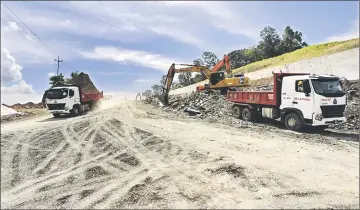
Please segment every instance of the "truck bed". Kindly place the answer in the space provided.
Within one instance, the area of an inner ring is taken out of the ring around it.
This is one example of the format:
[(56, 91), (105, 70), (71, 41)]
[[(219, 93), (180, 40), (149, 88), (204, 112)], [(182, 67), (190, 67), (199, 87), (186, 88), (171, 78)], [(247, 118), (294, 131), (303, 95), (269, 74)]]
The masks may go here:
[(238, 103), (250, 104), (269, 105), (273, 105), (275, 106), (277, 104), (275, 94), (275, 92), (271, 91), (228, 91), (227, 96), (227, 100), (231, 102)]
[(85, 104), (85, 102), (95, 101), (99, 100), (103, 98), (103, 90), (102, 92), (90, 93), (83, 93), (82, 96), (82, 100)]

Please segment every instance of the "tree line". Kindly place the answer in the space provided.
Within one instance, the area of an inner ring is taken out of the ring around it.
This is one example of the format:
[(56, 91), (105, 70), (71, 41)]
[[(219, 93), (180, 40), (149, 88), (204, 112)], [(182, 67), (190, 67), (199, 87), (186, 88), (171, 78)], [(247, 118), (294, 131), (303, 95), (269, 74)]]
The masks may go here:
[[(257, 45), (249, 48), (245, 48), (231, 51), (228, 55), (230, 60), (231, 69), (239, 68), (248, 64), (277, 56), (297, 50), (309, 45), (303, 41), (302, 33), (298, 31), (294, 31), (290, 26), (286, 26), (281, 37), (275, 29), (269, 26), (260, 31), (260, 40)], [(200, 74), (193, 75), (190, 71), (185, 73), (179, 73), (178, 80), (177, 82), (174, 81), (172, 85), (172, 89), (175, 89), (187, 86), (204, 80), (203, 76)], [(194, 60), (192, 64), (205, 66), (210, 69), (215, 66), (219, 59), (216, 54), (209, 52), (204, 52), (201, 57)], [(151, 90), (146, 90), (142, 95), (146, 97), (153, 95), (160, 95), (162, 91), (166, 79), (166, 75), (163, 75), (160, 81), (160, 84), (154, 84), (151, 88)], [(219, 71), (225, 70), (223, 68)]]

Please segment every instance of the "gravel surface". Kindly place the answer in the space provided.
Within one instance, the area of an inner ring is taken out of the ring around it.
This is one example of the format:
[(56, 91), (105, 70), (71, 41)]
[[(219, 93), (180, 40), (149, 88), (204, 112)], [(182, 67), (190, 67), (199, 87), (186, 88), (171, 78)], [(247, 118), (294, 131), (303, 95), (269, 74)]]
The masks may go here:
[(71, 118), (54, 118), (45, 116), (24, 121), (2, 124), (1, 151), (1, 209), (8, 209), (137, 209), (141, 208), (180, 209), (260, 209), (267, 208), (271, 209), (350, 208), (354, 209), (359, 207), (358, 142), (349, 141), (347, 136), (326, 136), (327, 144), (313, 134), (298, 134), (279, 129), (265, 130), (251, 127), (240, 129), (214, 123), (208, 123), (186, 117), (182, 118), (174, 113), (154, 108), (139, 101), (135, 102), (127, 101), (82, 116)]

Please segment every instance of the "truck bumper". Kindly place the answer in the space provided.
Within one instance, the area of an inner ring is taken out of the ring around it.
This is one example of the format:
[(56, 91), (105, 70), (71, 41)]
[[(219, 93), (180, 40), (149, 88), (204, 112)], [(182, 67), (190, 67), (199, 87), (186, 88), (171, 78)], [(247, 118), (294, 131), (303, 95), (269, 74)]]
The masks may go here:
[(315, 119), (315, 115), (313, 115), (313, 123), (312, 125), (314, 126), (329, 125), (342, 123), (346, 122), (346, 117), (327, 118), (324, 118), (320, 120), (319, 119)]
[(70, 111), (60, 110), (49, 110), (48, 112), (52, 114), (70, 114)]

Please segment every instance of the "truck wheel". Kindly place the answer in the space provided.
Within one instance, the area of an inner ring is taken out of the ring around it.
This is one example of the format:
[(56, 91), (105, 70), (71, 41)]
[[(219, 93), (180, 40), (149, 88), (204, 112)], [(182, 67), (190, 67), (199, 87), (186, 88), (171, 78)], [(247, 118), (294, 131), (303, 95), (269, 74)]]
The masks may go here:
[(56, 118), (60, 117), (60, 114), (56, 113), (53, 113), (53, 117)]
[(241, 119), (242, 117), (242, 111), (240, 107), (241, 106), (234, 106), (233, 109), (233, 116), (237, 119)]
[(244, 108), (241, 113), (242, 113), (242, 119), (249, 122), (253, 120), (253, 112), (248, 108)]
[(301, 119), (298, 114), (294, 113), (288, 113), (290, 114), (286, 115), (285, 120), (285, 125), (287, 129), (295, 131), (300, 131), (302, 128), (302, 124), (303, 124)]
[(75, 108), (74, 106), (71, 112), (71, 113), (73, 116), (77, 116), (79, 114), (79, 110), (78, 107), (75, 106)]
[(221, 95), (226, 95), (228, 90), (228, 88), (220, 88), (220, 91)]

